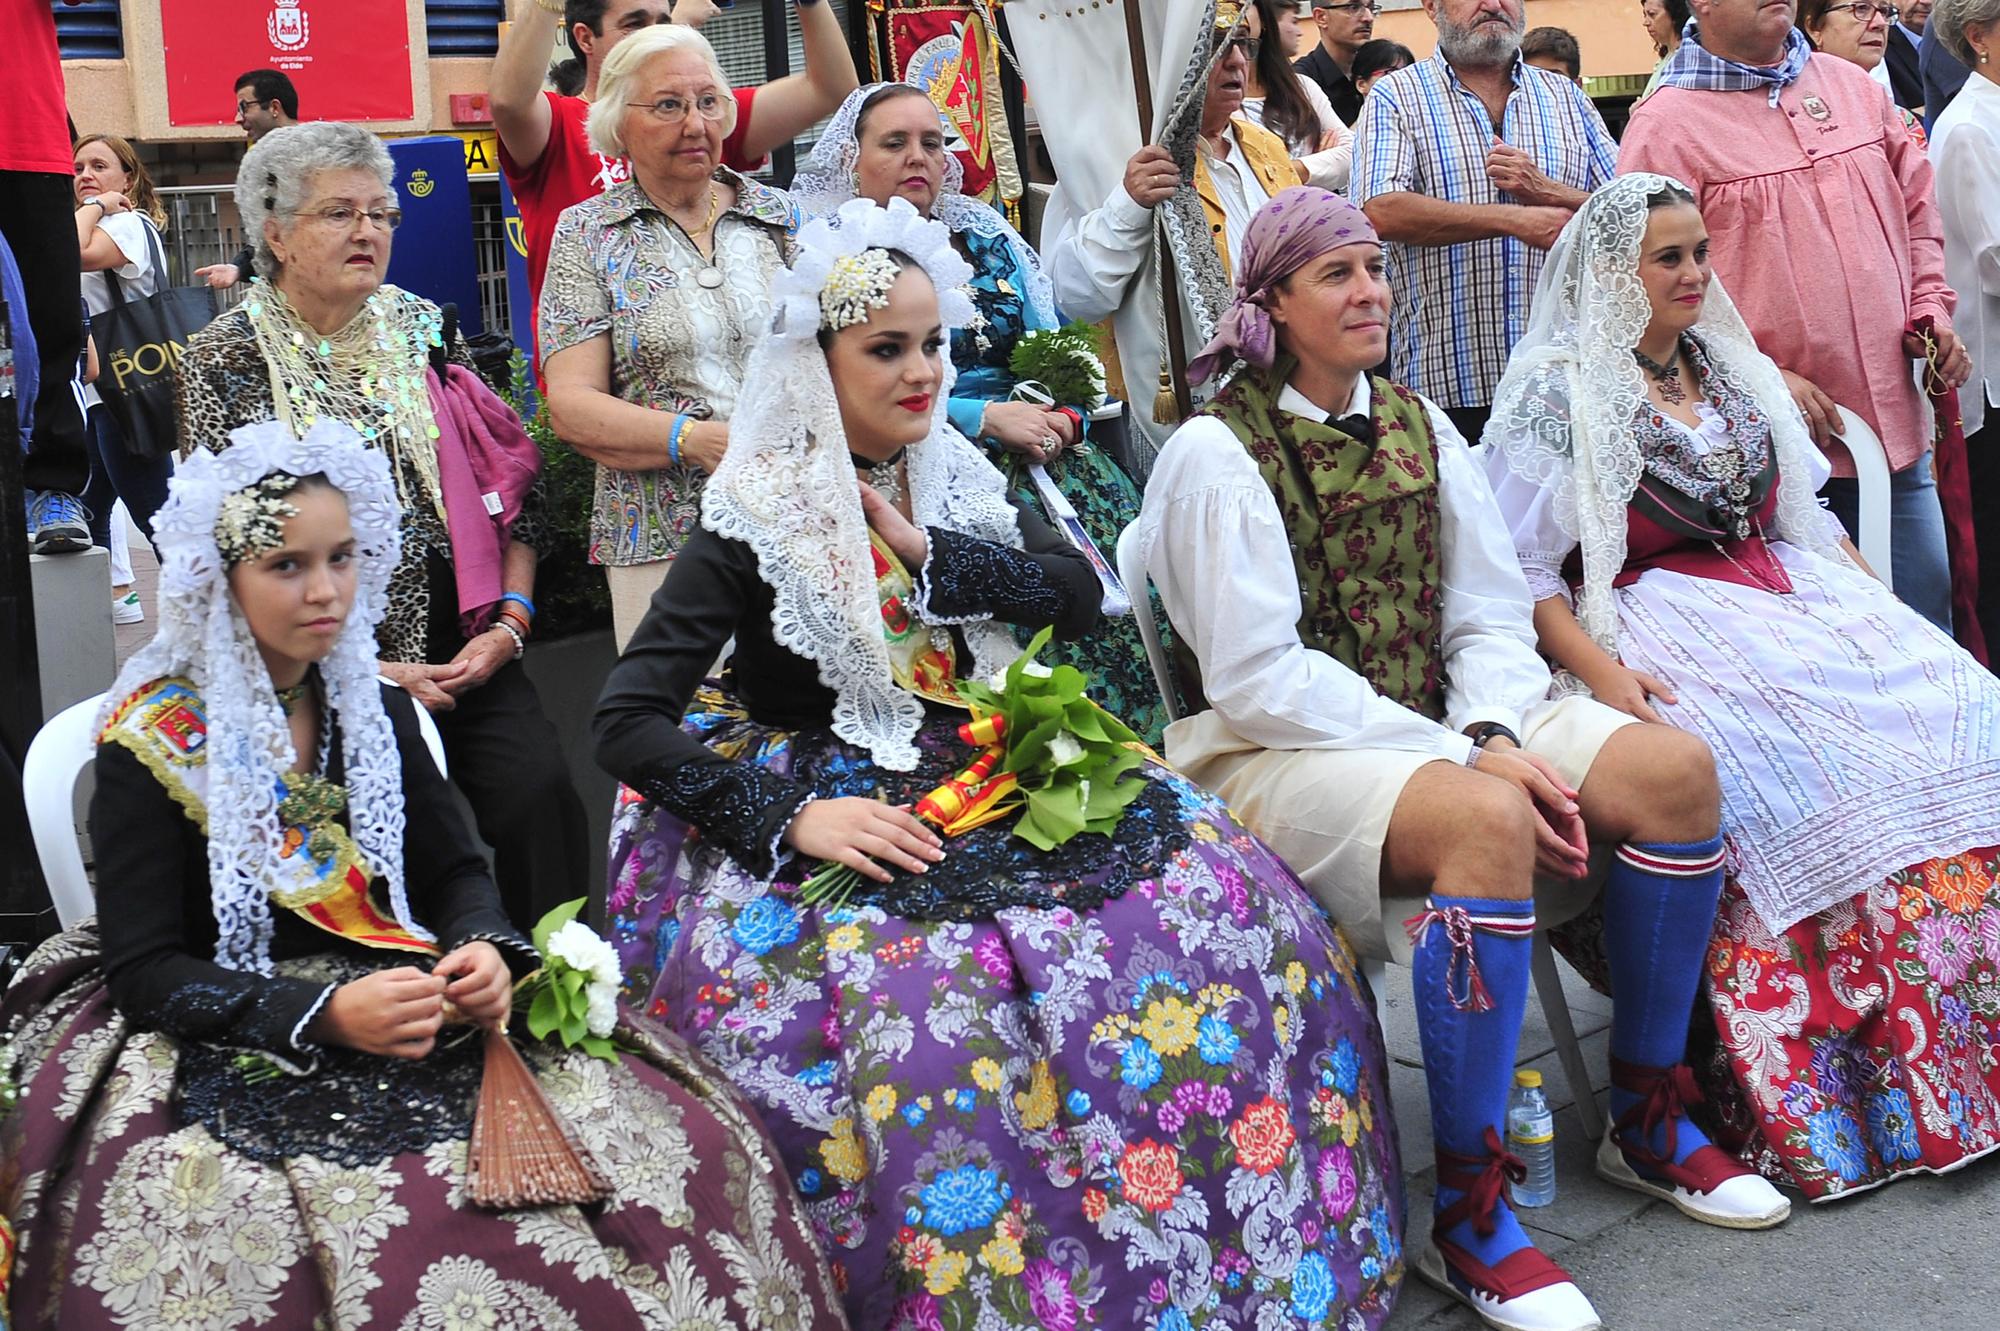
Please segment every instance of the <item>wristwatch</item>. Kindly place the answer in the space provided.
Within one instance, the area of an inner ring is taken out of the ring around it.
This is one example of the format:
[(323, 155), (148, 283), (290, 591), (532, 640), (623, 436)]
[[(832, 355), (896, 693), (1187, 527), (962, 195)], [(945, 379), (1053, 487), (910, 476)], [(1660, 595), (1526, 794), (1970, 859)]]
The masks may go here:
[(1477, 723), (1466, 728), (1464, 732), (1472, 741), (1475, 751), (1470, 761), (1476, 762), (1477, 752), (1482, 749), (1495, 737), (1504, 737), (1517, 748), (1521, 747), (1518, 736), (1509, 728), (1499, 723), (1490, 721)]
[(108, 211), (99, 196), (90, 196), (81, 201), (83, 206), (95, 205), (99, 207), (101, 211)]

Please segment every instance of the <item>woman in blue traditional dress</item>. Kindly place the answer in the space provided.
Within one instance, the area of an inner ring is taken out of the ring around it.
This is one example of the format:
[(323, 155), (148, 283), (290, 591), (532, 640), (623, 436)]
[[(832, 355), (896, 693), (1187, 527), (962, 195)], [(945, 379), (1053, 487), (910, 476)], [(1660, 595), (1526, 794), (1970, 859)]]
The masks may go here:
[[(1039, 384), (1022, 382), (1009, 365), (1016, 347), (1027, 332), (1061, 327), (1052, 289), (1031, 246), (997, 209), (962, 193), (963, 171), (956, 156), (946, 151), (943, 120), (924, 89), (912, 83), (866, 84), (849, 95), (815, 145), (810, 161), (794, 182), (793, 197), (805, 214), (831, 216), (846, 202), (861, 196), (883, 207), (896, 196), (950, 228), (955, 248), (974, 270), (968, 291), (976, 313), (951, 335), (951, 358), (958, 374), (947, 409), (951, 426), (986, 450), (1017, 496), (1059, 530), (1075, 520), (1094, 548), (1098, 571), (1112, 592), (1117, 537), (1139, 512), (1139, 490), (1112, 454), (1089, 439), (1089, 412), (1100, 403), (1050, 401)], [(1168, 721), (1136, 625), (1121, 609), (1123, 593), (1112, 593), (1109, 616), (1085, 638), (1055, 646), (1051, 659), (1075, 665), (1093, 681), (1093, 696), (1156, 746)], [(1153, 612), (1163, 641), (1170, 641), (1171, 627), (1155, 601)]]
[[(1403, 1276), (1401, 1187), (1379, 1030), (1346, 945), (1289, 871), (1212, 797), (1154, 762), (1113, 835), (1082, 833), (1044, 853), (997, 822), (943, 841), (905, 810), (972, 760), (955, 679), (989, 677), (1018, 654), (1013, 628), (1077, 636), (1099, 620), (1099, 584), (1084, 557), (1009, 493), (998, 471), (946, 423), (946, 337), (971, 313), (947, 230), (896, 200), (886, 210), (859, 199), (801, 229), (796, 266), (775, 278), (776, 328), (754, 354), (729, 453), (707, 488), (702, 522), (607, 685), (597, 717), (598, 760), (637, 793), (615, 832), (611, 910), (632, 999), (695, 1042), (756, 1102), (805, 1199), (856, 1328), (972, 1328), (1380, 1326)], [(827, 858), (862, 868), (865, 887), (841, 906), (807, 903), (799, 886)], [(711, 693), (689, 714), (704, 673), (733, 635), (732, 698)]]

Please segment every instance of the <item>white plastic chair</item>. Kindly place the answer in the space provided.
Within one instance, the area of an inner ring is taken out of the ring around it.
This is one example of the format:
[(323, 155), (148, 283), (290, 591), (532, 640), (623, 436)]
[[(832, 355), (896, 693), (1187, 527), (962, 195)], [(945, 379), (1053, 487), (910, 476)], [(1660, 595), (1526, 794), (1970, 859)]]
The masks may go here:
[[(1593, 1095), (1588, 1064), (1581, 1048), (1545, 928), (1562, 920), (1538, 918), (1538, 928), (1531, 943), (1531, 972), (1534, 985), (1585, 1134), (1592, 1143), (1603, 1136), (1605, 1124)], [(1170, 720), (1180, 719), (1174, 707), (1169, 659), (1152, 616), (1139, 608), (1148, 605), (1151, 585), (1138, 540), (1138, 521), (1126, 526), (1117, 543), (1118, 572), (1135, 606), (1135, 616), (1150, 665)], [(1372, 990), (1380, 994), (1386, 983), (1386, 961), (1363, 957), (1360, 967)]]
[[(94, 721), (105, 696), (101, 694), (69, 706), (46, 723), (31, 742), (22, 773), (31, 832), (59, 923), (66, 928), (93, 914), (96, 906), (79, 843), (74, 807), (76, 785), (95, 758)], [(449, 775), (441, 737), (430, 714), (420, 706), (416, 710), (420, 731), (440, 773)]]
[(1852, 457), (1858, 485), (1857, 549), (1879, 578), (1893, 590), (1891, 554), (1891, 474), (1887, 453), (1879, 437), (1859, 414), (1841, 406), (1841, 422), (1836, 435)]
[(1168, 721), (1176, 721), (1181, 717), (1175, 701), (1171, 663), (1158, 631), (1157, 624), (1150, 605), (1150, 582), (1138, 536), (1139, 523), (1135, 520), (1121, 532), (1117, 542), (1116, 553), (1118, 575), (1133, 605), (1133, 613)]

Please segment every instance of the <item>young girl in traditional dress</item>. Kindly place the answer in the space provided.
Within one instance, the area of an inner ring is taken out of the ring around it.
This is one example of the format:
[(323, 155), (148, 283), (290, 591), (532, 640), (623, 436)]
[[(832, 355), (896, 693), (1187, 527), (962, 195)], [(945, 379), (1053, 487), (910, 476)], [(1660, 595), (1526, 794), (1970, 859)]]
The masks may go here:
[(10, 1293), (13, 1328), (257, 1328), (722, 1326), (832, 1331), (844, 1324), (789, 1179), (743, 1101), (677, 1039), (642, 1019), (621, 1022), (615, 1059), (531, 1044), (524, 1052), (559, 1114), (610, 1188), (598, 1205), (481, 1211), (467, 1198), (467, 1144), (484, 1064), (479, 1026), (506, 1020), (513, 982), (539, 966), (536, 950), (508, 923), (489, 872), (423, 742), (412, 700), (376, 678), (374, 633), (397, 552), (400, 507), (386, 461), (343, 425), (319, 425), (302, 441), (272, 422), (236, 430), (226, 454), (197, 453), (183, 464), (154, 528), (162, 554), (159, 635), (128, 662), (104, 707), (91, 815), (99, 912), (38, 949), (0, 1007), (0, 1073), (19, 1093), (4, 1121), (4, 1214), (19, 1241)]

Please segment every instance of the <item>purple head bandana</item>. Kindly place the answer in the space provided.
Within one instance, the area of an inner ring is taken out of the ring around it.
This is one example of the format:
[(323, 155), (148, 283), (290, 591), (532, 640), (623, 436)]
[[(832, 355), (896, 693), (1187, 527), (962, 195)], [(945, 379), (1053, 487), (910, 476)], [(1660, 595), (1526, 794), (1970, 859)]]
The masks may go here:
[(1257, 212), (1247, 228), (1236, 270), (1236, 299), (1218, 322), (1216, 334), (1187, 367), (1191, 383), (1200, 384), (1238, 358), (1260, 368), (1269, 368), (1277, 356), (1276, 336), (1266, 305), (1271, 287), (1316, 257), (1348, 245), (1379, 242), (1376, 231), (1362, 210), (1342, 196), (1317, 187), (1297, 186), (1278, 192)]

